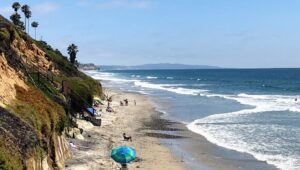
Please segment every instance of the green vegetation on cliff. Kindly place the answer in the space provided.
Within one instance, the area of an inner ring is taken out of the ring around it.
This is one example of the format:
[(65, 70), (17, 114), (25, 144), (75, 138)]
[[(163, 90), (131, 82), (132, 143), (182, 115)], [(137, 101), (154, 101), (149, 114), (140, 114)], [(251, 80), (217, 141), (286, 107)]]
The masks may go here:
[(22, 163), (20, 157), (20, 156), (16, 151), (12, 150), (6, 146), (6, 145), (5, 141), (0, 141), (0, 170), (15, 170), (22, 169)]
[[(101, 84), (97, 81), (79, 71), (60, 51), (54, 49), (44, 41), (35, 41), (30, 37), (19, 27), (13, 24), (0, 15), (0, 57), (4, 57), (9, 67), (14, 69), (25, 83), (27, 88), (15, 84), (16, 98), (4, 107), (0, 106), (0, 169), (27, 169), (26, 160), (29, 158), (36, 158), (41, 161), (45, 156), (49, 157), (52, 168), (56, 168), (56, 156), (54, 142), (56, 136), (61, 135), (65, 128), (71, 126), (70, 117), (76, 112), (80, 112), (92, 104), (92, 100), (93, 96), (102, 96), (102, 89)], [(48, 70), (43, 68), (38, 68), (38, 62), (28, 63), (23, 61), (22, 57), (31, 58), (27, 56), (26, 50), (37, 52), (34, 45), (46, 54), (32, 57), (41, 58), (48, 63), (52, 63)], [(23, 56), (19, 55), (22, 50)]]
[(78, 70), (77, 67), (68, 60), (67, 57), (63, 56), (61, 52), (57, 49), (55, 50), (49, 45), (46, 42), (42, 41), (38, 41), (37, 44), (45, 53), (46, 51), (46, 56), (50, 58), (49, 59), (55, 63), (54, 67), (58, 69), (61, 73), (61, 74), (57, 76), (56, 75), (54, 79), (58, 82), (63, 83), (61, 82), (66, 82), (67, 85), (70, 89), (70, 94), (72, 101), (72, 108), (76, 110), (74, 111), (79, 111), (87, 107), (92, 105), (92, 97), (95, 96), (102, 96), (102, 89), (101, 84), (97, 81), (86, 75)]

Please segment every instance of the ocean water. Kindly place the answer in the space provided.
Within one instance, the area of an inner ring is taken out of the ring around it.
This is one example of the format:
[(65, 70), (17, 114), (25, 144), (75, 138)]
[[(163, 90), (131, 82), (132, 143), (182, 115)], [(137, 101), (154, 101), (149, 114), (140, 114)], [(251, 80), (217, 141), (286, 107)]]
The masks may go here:
[(87, 73), (93, 77), (102, 81), (105, 86), (123, 90), (137, 92), (155, 97), (157, 108), (165, 113), (168, 118), (185, 123), (188, 129), (205, 137), (208, 141), (225, 148), (250, 154), (259, 160), (264, 161), (275, 166), (280, 169), (289, 170), (300, 170), (300, 69), (218, 69), (216, 70), (157, 70), (111, 71), (88, 71)]

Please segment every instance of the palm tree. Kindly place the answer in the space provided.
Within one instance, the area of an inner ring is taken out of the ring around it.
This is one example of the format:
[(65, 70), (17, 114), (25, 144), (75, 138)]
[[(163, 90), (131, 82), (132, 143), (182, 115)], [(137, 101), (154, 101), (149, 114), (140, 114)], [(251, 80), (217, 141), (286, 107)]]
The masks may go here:
[(33, 21), (31, 25), (35, 30), (35, 40), (36, 38), (36, 28), (38, 27), (39, 23), (34, 21), (34, 23)]
[(19, 22), (18, 26), (23, 30), (25, 30), (24, 22), (20, 21)]
[(21, 16), (17, 13), (15, 13), (11, 15), (10, 18), (12, 20), (13, 24), (17, 26), (18, 25), (20, 24), (20, 20)]
[(22, 12), (23, 12), (25, 17), (24, 16), (25, 22), (24, 21), (25, 25), (25, 30), (26, 32), (27, 25), (26, 18), (27, 20), (26, 14), (28, 14), (28, 12), (30, 9), (31, 8), (27, 5), (23, 5), (21, 8)]
[(27, 19), (28, 27), (27, 25), (28, 33), (29, 35), (30, 23), (30, 17), (32, 16), (32, 12), (29, 10), (28, 10), (25, 15), (25, 16)]
[(76, 45), (72, 43), (72, 44), (68, 46), (67, 51), (68, 49), (68, 53), (70, 56), (70, 62), (73, 64), (75, 64), (77, 52), (79, 51), (77, 46)]
[(12, 5), (13, 10), (14, 8), (15, 13), (10, 16), (10, 18), (14, 24), (15, 25), (21, 27), (23, 29), (24, 27), (23, 22), (20, 21), (21, 17), (18, 13), (18, 11), (21, 7), (20, 3), (18, 2), (14, 2)]
[(14, 10), (16, 14), (21, 7), (20, 3), (18, 2), (14, 2), (12, 5), (13, 10), (14, 8)]

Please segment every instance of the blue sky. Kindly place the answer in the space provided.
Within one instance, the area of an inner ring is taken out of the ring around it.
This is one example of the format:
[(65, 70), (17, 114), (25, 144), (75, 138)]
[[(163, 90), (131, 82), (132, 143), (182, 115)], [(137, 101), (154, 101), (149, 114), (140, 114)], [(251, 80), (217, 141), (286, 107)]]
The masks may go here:
[[(92, 62), (98, 64), (111, 64), (132, 65), (150, 63), (162, 63), (166, 62), (175, 63), (212, 65), (226, 67), (249, 68), (280, 67), (300, 67), (300, 1), (296, 0), (62, 0), (33, 0), (27, 1), (19, 0), (22, 4), (26, 3), (32, 8), (33, 16), (31, 20), (39, 21), (38, 37), (41, 37), (54, 47), (60, 49), (65, 55), (67, 44), (74, 43), (79, 46), (78, 58), (80, 62)], [(7, 0), (1, 0), (0, 13), (7, 17), (12, 13), (11, 4), (15, 1)]]

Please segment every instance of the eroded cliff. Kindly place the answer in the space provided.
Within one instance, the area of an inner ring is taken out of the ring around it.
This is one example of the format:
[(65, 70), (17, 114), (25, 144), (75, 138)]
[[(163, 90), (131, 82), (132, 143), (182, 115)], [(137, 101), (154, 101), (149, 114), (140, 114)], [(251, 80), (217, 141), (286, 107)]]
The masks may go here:
[[(65, 160), (71, 157), (69, 146), (64, 137), (63, 133), (65, 129), (72, 125), (71, 119), (72, 113), (79, 111), (89, 104), (93, 95), (102, 95), (101, 84), (80, 72), (57, 50), (53, 50), (47, 43), (35, 41), (19, 28), (1, 16), (0, 17), (0, 140), (0, 169), (31, 169), (35, 170), (48, 169), (63, 169)], [(63, 91), (68, 87), (67, 92)]]

